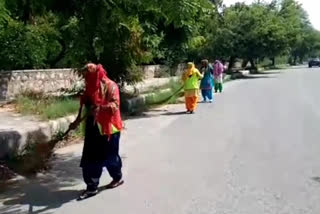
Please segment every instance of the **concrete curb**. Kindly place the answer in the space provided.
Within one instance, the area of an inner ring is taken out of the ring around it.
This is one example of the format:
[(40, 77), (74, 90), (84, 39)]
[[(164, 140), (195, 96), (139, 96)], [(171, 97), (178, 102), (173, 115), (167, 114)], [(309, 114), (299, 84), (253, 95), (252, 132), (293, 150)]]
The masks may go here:
[[(133, 113), (146, 106), (149, 104), (155, 104), (151, 101), (156, 100), (156, 93), (150, 93), (148, 94), (140, 95), (140, 96), (130, 99), (126, 100), (122, 103), (123, 107), (123, 111), (124, 111), (127, 113)], [(157, 93), (170, 93), (171, 91), (171, 89), (164, 89), (162, 90), (161, 90)]]
[(65, 132), (68, 128), (69, 124), (75, 120), (76, 116), (72, 115), (73, 116), (69, 116), (55, 120), (47, 122), (39, 122), (37, 126), (31, 127), (27, 127), (23, 130), (16, 130), (12, 129), (4, 130), (0, 130), (0, 159), (10, 158), (16, 155), (22, 154), (24, 150), (27, 145), (42, 143), (46, 143), (50, 141), (55, 135), (61, 132)]
[[(122, 105), (123, 105), (123, 110), (128, 113), (133, 113), (137, 111), (147, 105), (153, 103), (148, 103), (148, 100), (153, 100), (156, 94), (155, 93), (151, 93), (149, 94), (141, 95), (131, 99), (125, 100)], [(232, 75), (225, 75), (224, 80), (225, 81), (233, 80), (233, 78), (237, 79), (238, 78), (237, 76), (233, 77)], [(157, 92), (163, 93), (167, 93), (171, 91), (171, 89), (164, 89)], [(249, 74), (249, 71), (242, 71), (239, 73), (241, 77), (244, 75)], [(174, 80), (176, 80), (175, 78)]]

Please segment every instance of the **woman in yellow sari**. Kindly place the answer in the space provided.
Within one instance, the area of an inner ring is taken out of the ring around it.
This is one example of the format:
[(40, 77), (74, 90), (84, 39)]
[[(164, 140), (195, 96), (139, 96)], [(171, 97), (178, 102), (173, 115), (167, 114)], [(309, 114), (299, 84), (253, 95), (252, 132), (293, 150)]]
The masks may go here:
[(196, 70), (194, 63), (189, 62), (187, 65), (187, 69), (182, 76), (182, 79), (184, 83), (185, 102), (186, 104), (187, 113), (194, 113), (195, 110), (197, 106), (199, 95), (199, 80), (203, 78), (201, 74), (197, 68)]

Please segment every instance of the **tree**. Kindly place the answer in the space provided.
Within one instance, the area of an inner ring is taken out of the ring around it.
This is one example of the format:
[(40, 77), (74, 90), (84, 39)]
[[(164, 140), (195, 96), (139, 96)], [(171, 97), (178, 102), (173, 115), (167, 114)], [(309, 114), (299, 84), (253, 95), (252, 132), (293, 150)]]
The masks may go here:
[(289, 44), (290, 50), (289, 52), (293, 59), (293, 64), (296, 64), (299, 57), (302, 58), (307, 55), (308, 49), (307, 39), (312, 31), (312, 28), (306, 12), (299, 3), (294, 0), (283, 0), (281, 3), (281, 7), (279, 11), (279, 15), (286, 21), (286, 25), (287, 37), (289, 40)]
[(320, 32), (315, 30), (309, 26), (305, 26), (302, 31), (297, 40), (297, 41), (291, 51), (291, 53), (293, 60), (292, 64), (296, 64), (297, 62), (302, 63), (306, 58), (311, 57), (315, 57), (319, 56), (320, 50)]
[(4, 26), (8, 21), (10, 18), (9, 13), (5, 6), (5, 2), (1, 1), (0, 2), (0, 26), (3, 27), (4, 27)]
[(283, 55), (291, 55), (294, 61), (300, 61), (312, 55), (317, 55), (319, 51), (319, 32), (315, 31), (310, 24), (307, 14), (295, 0), (274, 0), (269, 4), (258, 1), (250, 5), (239, 3), (226, 8), (222, 0), (117, 0), (89, 0), (85, 1), (69, 0), (1, 0), (0, 5), (0, 61), (3, 69), (13, 69), (48, 67), (78, 67), (89, 61), (105, 64), (110, 76), (120, 83), (126, 82), (133, 83), (141, 79), (141, 73), (137, 66), (152, 63), (172, 65), (186, 61), (198, 61), (202, 58), (215, 59), (229, 59), (231, 68), (237, 57), (250, 62), (254, 66), (257, 59), (272, 58)]
[(233, 64), (234, 58), (241, 58), (245, 61), (250, 61), (252, 66), (256, 67), (255, 63), (257, 59), (262, 59), (266, 57), (273, 58), (279, 55), (286, 54), (291, 46), (292, 42), (292, 34), (296, 36), (294, 31), (288, 29), (286, 17), (279, 15), (279, 11), (275, 0), (269, 4), (261, 3), (255, 3), (248, 5), (242, 3), (238, 3), (228, 8), (223, 11), (223, 21), (220, 25), (212, 42), (212, 50), (214, 50), (215, 54), (224, 58), (230, 57), (230, 68)]
[(79, 23), (79, 28), (74, 41), (76, 42), (73, 48), (77, 49), (77, 63), (83, 63), (87, 61), (101, 62), (109, 68), (111, 77), (119, 82), (133, 82), (139, 79), (139, 72), (137, 72), (136, 65), (157, 61), (173, 64), (187, 59), (190, 52), (202, 44), (201, 33), (204, 27), (205, 22), (213, 12), (213, 6), (208, 0), (193, 0), (161, 1), (141, 0), (133, 2), (129, 0), (122, 0), (117, 2), (98, 0), (92, 0), (81, 3), (81, 9), (77, 16)]

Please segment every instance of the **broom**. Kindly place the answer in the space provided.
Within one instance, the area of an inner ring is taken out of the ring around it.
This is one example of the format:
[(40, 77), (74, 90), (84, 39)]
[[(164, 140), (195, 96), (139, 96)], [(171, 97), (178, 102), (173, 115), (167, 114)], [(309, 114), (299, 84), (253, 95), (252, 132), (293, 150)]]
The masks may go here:
[[(31, 147), (27, 149), (26, 148), (26, 153), (21, 156), (17, 157), (13, 163), (8, 163), (12, 166), (10, 167), (13, 168), (20, 174), (27, 176), (32, 175), (40, 171), (46, 170), (50, 168), (49, 164), (48, 163), (54, 152), (53, 151), (57, 143), (67, 138), (70, 132), (77, 128), (78, 127), (69, 127), (63, 134), (57, 137), (56, 137), (47, 143), (40, 143), (33, 145), (35, 147)], [(86, 119), (87, 115), (85, 115), (80, 119), (79, 124), (84, 120)]]
[[(50, 144), (52, 148), (53, 149), (56, 144), (63, 140), (67, 138), (70, 132), (76, 129), (78, 126), (77, 127), (73, 127), (69, 126), (69, 127), (63, 134), (58, 136), (59, 137), (56, 137), (52, 140), (48, 142), (49, 146)], [(79, 124), (84, 121), (87, 117), (88, 116), (87, 114), (85, 115), (79, 120)]]
[(183, 84), (180, 88), (171, 95), (165, 99), (160, 101), (159, 103), (166, 103), (171, 99), (181, 92), (181, 91), (184, 87), (184, 86)]

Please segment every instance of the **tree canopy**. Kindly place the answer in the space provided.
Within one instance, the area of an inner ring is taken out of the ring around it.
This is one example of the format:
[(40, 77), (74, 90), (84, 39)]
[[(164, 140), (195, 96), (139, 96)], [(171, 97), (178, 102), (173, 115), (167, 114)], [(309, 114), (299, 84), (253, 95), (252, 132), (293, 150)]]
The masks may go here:
[(296, 0), (275, 0), (270, 3), (262, 3), (258, 1), (250, 5), (239, 3), (226, 8), (222, 0), (145, 0), (88, 0), (84, 1), (68, 0), (0, 0), (0, 59), (1, 69), (47, 68), (62, 67), (75, 67), (80, 66), (87, 62), (98, 62), (105, 65), (111, 77), (119, 82), (134, 82), (140, 80), (141, 76), (137, 65), (161, 63), (171, 65), (188, 60), (197, 61), (204, 57), (211, 59), (219, 58), (232, 61), (237, 58), (254, 62), (256, 59), (271, 58), (285, 55), (290, 57), (293, 64), (310, 57), (319, 55), (320, 45), (320, 33), (311, 26), (307, 14)]

